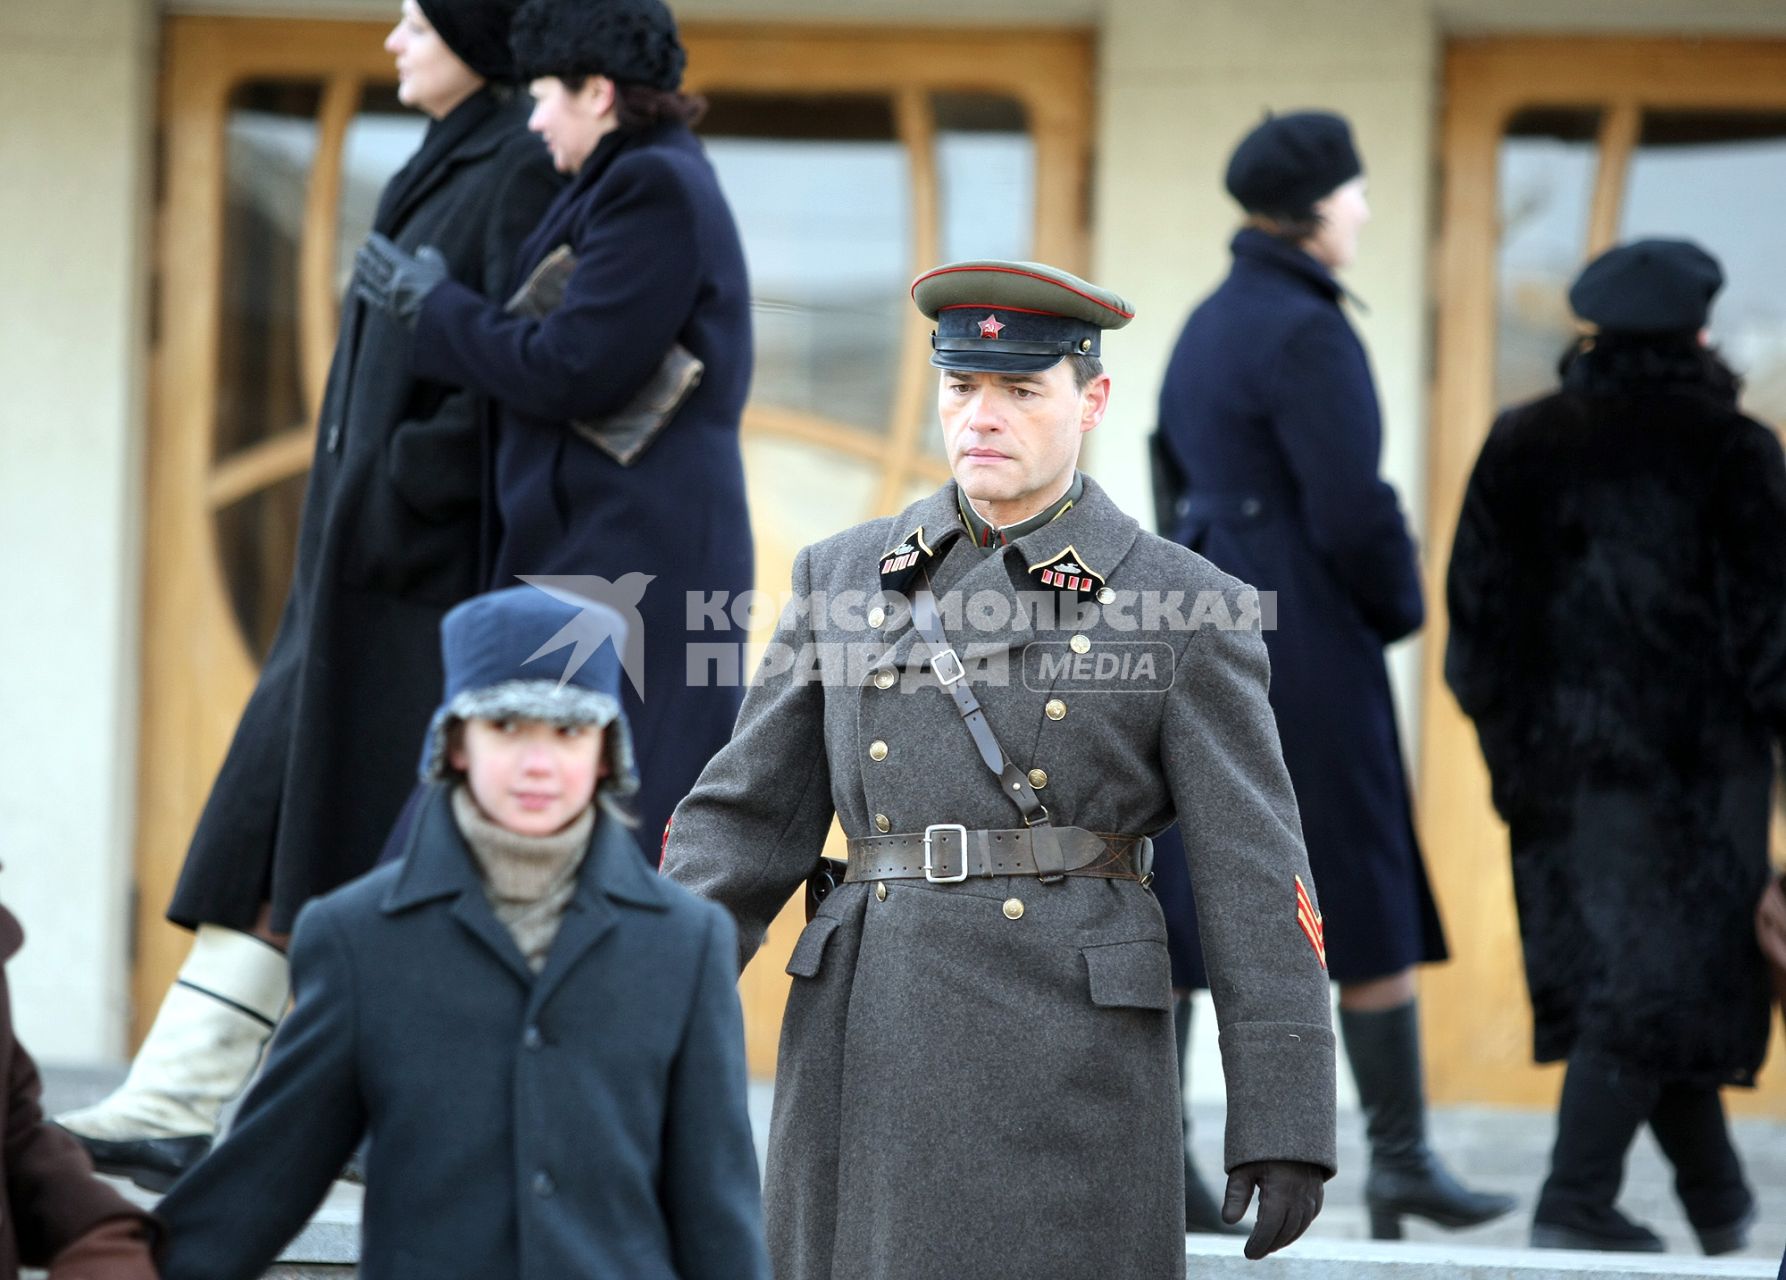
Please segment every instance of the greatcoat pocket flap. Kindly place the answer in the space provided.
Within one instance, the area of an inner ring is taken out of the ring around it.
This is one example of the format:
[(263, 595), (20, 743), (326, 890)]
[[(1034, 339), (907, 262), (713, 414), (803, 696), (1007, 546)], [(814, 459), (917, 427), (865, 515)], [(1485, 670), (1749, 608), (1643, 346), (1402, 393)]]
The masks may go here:
[(1102, 1007), (1129, 1007), (1166, 1010), (1171, 1008), (1172, 995), (1169, 962), (1165, 944), (1155, 940), (1138, 940), (1084, 947), (1082, 952), (1086, 960), (1092, 1003)]
[(840, 922), (834, 917), (817, 916), (807, 924), (798, 939), (785, 970), (790, 975), (809, 978), (817, 975), (821, 967), (824, 952), (829, 938)]

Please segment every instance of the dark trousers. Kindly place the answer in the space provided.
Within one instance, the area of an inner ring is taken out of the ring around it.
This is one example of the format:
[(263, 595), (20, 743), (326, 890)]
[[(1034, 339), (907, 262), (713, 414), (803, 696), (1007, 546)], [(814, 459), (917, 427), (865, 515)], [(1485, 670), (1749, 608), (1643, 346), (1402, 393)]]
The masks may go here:
[(1550, 1174), (1540, 1195), (1535, 1221), (1566, 1224), (1613, 1206), (1622, 1184), (1626, 1157), (1639, 1129), (1648, 1123), (1675, 1172), (1675, 1189), (1690, 1222), (1701, 1230), (1725, 1227), (1746, 1215), (1753, 1201), (1731, 1140), (1719, 1092), (1713, 1087), (1661, 1081), (1593, 1057), (1571, 1057), (1560, 1103)]

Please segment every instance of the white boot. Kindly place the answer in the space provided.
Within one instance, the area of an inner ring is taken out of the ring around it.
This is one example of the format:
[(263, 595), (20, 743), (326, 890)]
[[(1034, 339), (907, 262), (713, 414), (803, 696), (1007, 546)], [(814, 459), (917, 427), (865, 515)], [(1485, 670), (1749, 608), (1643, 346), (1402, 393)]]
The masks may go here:
[(200, 925), (192, 947), (122, 1085), (102, 1102), (56, 1117), (56, 1123), (94, 1146), (173, 1138), (203, 1138), (203, 1144), (192, 1144), (201, 1156), (216, 1131), (222, 1107), (245, 1087), (290, 998), (289, 965), (284, 955), (273, 946), (250, 935), (214, 925)]

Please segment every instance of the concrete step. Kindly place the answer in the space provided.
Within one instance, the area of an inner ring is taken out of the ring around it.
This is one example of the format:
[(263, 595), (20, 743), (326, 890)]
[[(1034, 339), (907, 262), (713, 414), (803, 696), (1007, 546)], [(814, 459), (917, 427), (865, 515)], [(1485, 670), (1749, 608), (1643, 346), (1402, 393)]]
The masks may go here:
[[(1307, 1238), (1267, 1260), (1271, 1280), (1620, 1280), (1644, 1277), (1670, 1277), (1676, 1280), (1706, 1280), (1741, 1277), (1751, 1280), (1776, 1280), (1777, 1263), (1750, 1259), (1716, 1259), (1674, 1254), (1646, 1255), (1337, 1240)], [(1235, 1238), (1196, 1236), (1187, 1238), (1187, 1267), (1191, 1280), (1261, 1280), (1261, 1265), (1245, 1259)]]
[[(1659, 1232), (1675, 1254), (1646, 1256), (1525, 1250), (1532, 1199), (1546, 1168), (1555, 1119), (1547, 1112), (1458, 1107), (1434, 1109), (1431, 1121), (1433, 1143), (1458, 1175), (1481, 1189), (1515, 1194), (1521, 1207), (1503, 1219), (1465, 1232), (1448, 1233), (1411, 1219), (1403, 1243), (1371, 1242), (1363, 1202), (1363, 1175), (1368, 1163), (1358, 1113), (1343, 1109), (1339, 1120), (1341, 1173), (1326, 1187), (1325, 1206), (1310, 1235), (1260, 1268), (1244, 1260), (1236, 1237), (1189, 1237), (1190, 1276), (1300, 1279), (1331, 1276), (1407, 1280), (1426, 1276), (1486, 1280), (1550, 1280), (1554, 1277), (1738, 1276), (1775, 1280), (1786, 1243), (1786, 1123), (1740, 1118), (1732, 1126), (1758, 1199), (1759, 1217), (1748, 1249), (1737, 1259), (1706, 1260), (1691, 1252), (1696, 1242), (1673, 1194), (1669, 1169), (1647, 1133), (1634, 1145), (1620, 1207)], [(325, 1205), (281, 1258), (280, 1280), (351, 1276), (357, 1255), (360, 1188), (337, 1183)], [(53, 1112), (97, 1100), (122, 1078), (122, 1067), (46, 1069), (46, 1109)], [(1223, 1118), (1220, 1104), (1200, 1103), (1193, 1107), (1194, 1147), (1206, 1182), (1219, 1192)], [(751, 1113), (760, 1148), (766, 1139), (773, 1090), (760, 1081), (751, 1087)]]

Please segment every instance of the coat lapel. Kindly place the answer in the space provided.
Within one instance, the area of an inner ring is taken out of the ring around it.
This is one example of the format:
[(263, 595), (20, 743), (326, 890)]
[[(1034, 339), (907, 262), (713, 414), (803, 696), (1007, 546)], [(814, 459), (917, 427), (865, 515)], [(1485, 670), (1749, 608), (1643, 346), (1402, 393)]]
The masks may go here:
[(598, 816), (591, 846), (580, 873), (578, 887), (548, 953), (545, 966), (535, 983), (529, 1005), (530, 1016), (537, 1017), (577, 966), (612, 932), (627, 910), (637, 908), (661, 911), (667, 908), (666, 890), (645, 864), (631, 835), (611, 817)]
[(431, 126), (431, 132), (409, 164), (398, 174), (377, 213), (376, 228), (395, 239), (411, 212), (460, 165), (486, 154), (499, 145), (509, 131), (508, 117), (511, 110), (487, 94), (477, 94), (447, 118)]
[(449, 914), (485, 949), (524, 984), (533, 985), (534, 977), (512, 938), (491, 910), (472, 856), (452, 816), (449, 785), (433, 785), (402, 855), (402, 871), (384, 898), (382, 909), (390, 915), (431, 902), (453, 899)]
[[(1026, 591), (1055, 592), (1062, 616), (1070, 616), (1072, 602), (1097, 599), (1097, 591), (1107, 585), (1117, 564), (1125, 557), (1141, 533), (1138, 522), (1119, 508), (1088, 475), (1080, 501), (1052, 522), (1019, 538), (1010, 549), (1017, 559), (1014, 568), (1023, 576)], [(1078, 570), (1067, 574), (1062, 569)]]
[[(1035, 596), (1054, 597), (1053, 609), (1043, 614), (1044, 627), (1051, 617), (1070, 620), (1075, 606), (1096, 593), (1139, 536), (1139, 526), (1087, 475), (1082, 497), (1061, 516), (1003, 548), (984, 552), (962, 536), (954, 482), (903, 512), (893, 525), (896, 536), (908, 540), (920, 526), (933, 549), (947, 536), (955, 540), (931, 562), (930, 571), (937, 594), (956, 594), (962, 602), (958, 623), (944, 612), (952, 645), (965, 663), (985, 662), (1039, 639), (1032, 610)], [(897, 638), (887, 658), (903, 670), (926, 665), (929, 654), (909, 625)], [(1003, 618), (1001, 626), (975, 626), (976, 611), (965, 608), (978, 595), (992, 619)], [(1089, 572), (1067, 576), (1051, 571), (1069, 563)], [(991, 595), (1003, 598), (999, 604), (991, 604)]]

